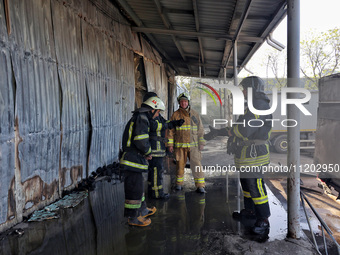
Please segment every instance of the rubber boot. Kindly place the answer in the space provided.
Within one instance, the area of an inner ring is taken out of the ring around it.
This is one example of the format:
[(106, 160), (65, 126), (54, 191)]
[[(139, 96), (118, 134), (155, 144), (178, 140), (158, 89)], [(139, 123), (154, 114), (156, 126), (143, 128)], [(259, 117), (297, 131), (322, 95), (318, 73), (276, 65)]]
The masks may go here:
[(129, 217), (128, 220), (128, 224), (132, 226), (136, 226), (145, 227), (150, 225), (151, 223), (151, 219), (142, 217), (143, 216), (138, 216), (140, 217)]
[(258, 220), (257, 220), (252, 230), (255, 234), (262, 235), (268, 235), (270, 227), (270, 225), (268, 219), (260, 219)]
[(140, 214), (140, 216), (144, 218), (152, 215), (155, 214), (156, 210), (157, 211), (156, 207), (151, 207), (153, 208), (144, 207), (146, 208), (141, 209)]

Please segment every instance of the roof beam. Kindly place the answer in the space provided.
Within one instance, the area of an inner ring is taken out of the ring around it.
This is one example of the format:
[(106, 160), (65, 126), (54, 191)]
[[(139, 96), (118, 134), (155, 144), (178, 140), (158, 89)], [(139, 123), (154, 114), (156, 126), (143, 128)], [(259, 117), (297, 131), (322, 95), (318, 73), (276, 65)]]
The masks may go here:
[(176, 9), (172, 9), (164, 7), (163, 8), (163, 12), (167, 14), (169, 13), (176, 14), (194, 15), (193, 11), (191, 10), (186, 10)]
[[(273, 16), (274, 18), (269, 19), (265, 31), (260, 35), (264, 38), (272, 31), (273, 31), (275, 27), (277, 27), (280, 21), (287, 15), (287, 11), (285, 7), (286, 3), (285, 1), (279, 8), (278, 8)], [(251, 57), (258, 49), (262, 44), (264, 41), (261, 43), (257, 43), (252, 49), (249, 53), (248, 55), (240, 65), (240, 67), (241, 67), (245, 66), (250, 59)]]
[[(208, 63), (199, 63), (195, 61), (188, 61), (185, 63), (184, 63), (180, 61), (172, 61), (173, 64), (182, 65), (180, 64), (184, 65), (187, 64), (185, 65), (196, 66), (200, 66), (208, 68), (222, 67), (219, 61), (211, 61)], [(232, 66), (227, 66), (228, 68), (232, 68)], [(167, 61), (164, 62), (167, 63)]]
[[(161, 4), (159, 1), (160, 0), (154, 0), (155, 6), (156, 4), (157, 11), (161, 18), (164, 24), (167, 29), (173, 29), (173, 28), (170, 21), (169, 20), (166, 14), (164, 14)], [(182, 47), (177, 39), (175, 35), (171, 35), (172, 39), (174, 42), (178, 50), (184, 61), (186, 61), (187, 60), (184, 52)], [(188, 65), (190, 73), (191, 71)]]
[[(234, 37), (232, 36), (220, 33), (212, 33), (196, 32), (179, 30), (163, 29), (156, 28), (136, 27), (132, 27), (132, 31), (137, 32), (139, 32), (157, 34), (176, 35), (186, 37), (191, 37), (198, 38), (196, 37), (208, 38), (218, 40), (233, 40)], [(246, 36), (239, 36), (238, 41), (241, 42), (264, 42), (263, 38), (258, 37)]]
[[(200, 28), (199, 20), (198, 16), (199, 17), (197, 4), (197, 0), (193, 0), (194, 17), (195, 19), (196, 32), (199, 32)], [(198, 41), (200, 54), (201, 59), (198, 60), (201, 61), (204, 65), (205, 61), (204, 52), (203, 48), (202, 41), (201, 37), (198, 37)], [(205, 75), (205, 67), (203, 67), (203, 72)]]
[[(245, 21), (246, 20), (249, 13), (252, 0), (247, 0), (247, 1), (244, 7), (244, 11), (242, 12), (241, 17), (234, 35), (234, 40), (232, 41), (239, 41), (238, 38), (240, 37), (239, 35), (241, 31)], [(230, 48), (229, 46), (229, 51), (226, 57), (226, 60), (222, 59), (222, 65), (228, 66), (231, 55), (232, 55), (234, 44), (232, 44)], [(220, 71), (220, 75), (222, 71), (223, 73), (224, 71), (221, 67)], [(225, 57), (225, 54), (224, 55)]]
[[(143, 23), (140, 19), (132, 9), (128, 3), (124, 0), (117, 0), (117, 1), (126, 12), (132, 19), (138, 27), (145, 27)], [(174, 66), (176, 65), (171, 64), (171, 58), (165, 51), (158, 43), (154, 36), (148, 33), (144, 33), (146, 34), (148, 38), (156, 48), (170, 63), (176, 72), (179, 73), (179, 70)]]

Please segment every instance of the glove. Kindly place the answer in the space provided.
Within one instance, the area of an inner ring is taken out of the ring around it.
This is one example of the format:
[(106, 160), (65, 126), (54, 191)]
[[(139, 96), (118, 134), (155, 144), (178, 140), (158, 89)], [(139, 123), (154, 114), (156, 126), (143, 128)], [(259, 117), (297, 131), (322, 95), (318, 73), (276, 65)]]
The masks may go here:
[(172, 122), (174, 127), (178, 126), (178, 127), (182, 126), (185, 121), (184, 119), (182, 119), (178, 120), (170, 121)]
[(218, 136), (228, 136), (228, 128), (216, 129), (211, 126), (209, 126), (210, 132), (204, 135), (204, 139), (207, 140), (211, 140)]

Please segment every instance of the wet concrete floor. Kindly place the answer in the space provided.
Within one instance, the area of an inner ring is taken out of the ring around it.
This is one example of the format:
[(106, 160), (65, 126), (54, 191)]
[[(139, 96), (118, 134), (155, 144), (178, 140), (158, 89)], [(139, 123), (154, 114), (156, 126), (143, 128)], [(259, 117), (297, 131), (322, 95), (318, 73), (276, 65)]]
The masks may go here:
[[(254, 239), (248, 234), (247, 223), (242, 224), (232, 219), (231, 213), (243, 203), (237, 198), (238, 180), (229, 178), (228, 190), (227, 192), (226, 175), (207, 177), (207, 187), (208, 193), (202, 195), (195, 192), (193, 183), (187, 182), (184, 191), (172, 192), (170, 199), (166, 201), (152, 200), (147, 200), (148, 206), (156, 206), (157, 210), (156, 214), (151, 216), (152, 224), (146, 228), (132, 227), (128, 226), (123, 215), (124, 198), (123, 183), (102, 181), (97, 181), (95, 189), (75, 208), (60, 210), (60, 218), (38, 222), (24, 222), (13, 228), (11, 233), (2, 236), (0, 243), (1, 254), (118, 254), (245, 254), (241, 244), (237, 243), (225, 248), (225, 238), (239, 238), (243, 244)], [(286, 229), (286, 214), (279, 201), (269, 192), (269, 197), (272, 214), (270, 219), (271, 229), (268, 242), (285, 239)]]
[[(231, 216), (233, 211), (242, 209), (243, 202), (238, 179), (224, 173), (206, 173), (206, 180), (207, 193), (202, 195), (195, 192), (194, 181), (188, 168), (185, 175), (184, 191), (176, 192), (170, 189), (171, 179), (173, 184), (174, 175), (168, 170), (164, 178), (167, 184), (166, 188), (171, 194), (170, 199), (163, 201), (146, 199), (148, 206), (156, 206), (157, 210), (156, 214), (151, 216), (152, 224), (144, 228), (127, 226), (127, 220), (123, 217), (124, 209), (124, 193), (123, 184), (118, 179), (109, 181), (104, 178), (97, 178), (94, 190), (90, 191), (85, 199), (77, 207), (59, 210), (59, 218), (38, 222), (30, 222), (24, 221), (0, 236), (0, 254), (10, 255), (15, 254), (80, 255), (143, 254), (269, 254), (316, 254), (307, 238), (293, 240), (285, 238), (287, 231), (287, 214), (280, 201), (267, 189), (271, 211), (270, 223), (271, 227), (269, 236), (259, 239), (249, 234), (249, 228), (254, 222), (240, 222), (233, 220)], [(217, 143), (208, 143), (202, 154), (202, 165), (212, 165), (217, 162), (221, 165), (229, 165), (233, 163), (232, 156), (226, 155), (224, 140)], [(171, 169), (168, 164), (164, 169)]]

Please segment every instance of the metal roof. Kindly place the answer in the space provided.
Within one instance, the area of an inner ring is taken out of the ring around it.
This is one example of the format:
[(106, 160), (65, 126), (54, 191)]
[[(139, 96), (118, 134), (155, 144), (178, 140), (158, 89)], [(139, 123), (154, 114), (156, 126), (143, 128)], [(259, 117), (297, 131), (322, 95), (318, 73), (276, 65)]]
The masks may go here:
[(142, 32), (164, 57), (164, 61), (174, 68), (176, 75), (200, 77), (199, 67), (201, 66), (201, 77), (223, 77), (223, 70), (226, 66), (227, 79), (233, 77), (233, 42), (237, 41), (237, 66), (239, 70), (243, 68), (252, 56), (270, 34), (286, 15), (286, 0), (170, 0), (110, 0), (115, 3), (130, 21), (134, 32)]

